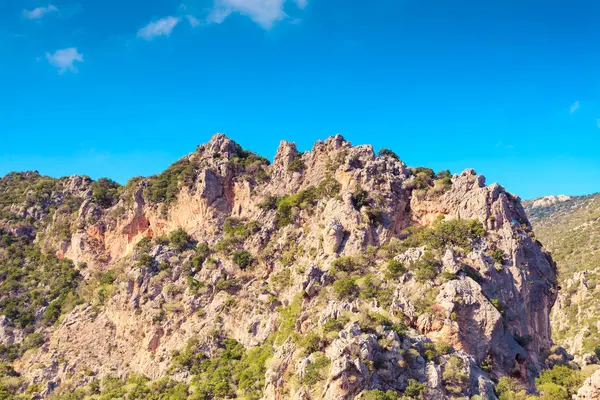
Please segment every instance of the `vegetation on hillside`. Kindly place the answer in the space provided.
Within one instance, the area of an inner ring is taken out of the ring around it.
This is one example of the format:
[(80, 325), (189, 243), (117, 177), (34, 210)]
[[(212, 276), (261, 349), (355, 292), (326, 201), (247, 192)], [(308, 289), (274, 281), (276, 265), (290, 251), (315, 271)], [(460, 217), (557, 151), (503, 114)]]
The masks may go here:
[[(582, 353), (595, 353), (600, 357), (600, 334), (597, 323), (600, 313), (600, 232), (600, 194), (583, 197), (577, 197), (548, 206), (533, 208), (533, 201), (525, 204), (537, 238), (552, 255), (557, 264), (559, 275), (559, 281), (566, 298), (574, 300), (565, 301), (560, 314), (553, 315), (556, 325), (552, 335), (556, 342), (567, 347), (575, 337), (582, 333)], [(581, 279), (573, 279), (578, 272), (583, 274)]]

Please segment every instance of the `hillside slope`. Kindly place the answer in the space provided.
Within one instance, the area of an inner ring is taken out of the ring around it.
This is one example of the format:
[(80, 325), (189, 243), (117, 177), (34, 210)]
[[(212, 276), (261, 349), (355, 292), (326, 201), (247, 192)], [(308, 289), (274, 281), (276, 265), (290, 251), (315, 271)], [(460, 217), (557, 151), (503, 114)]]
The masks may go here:
[(562, 289), (557, 303), (552, 313), (553, 339), (580, 358), (585, 354), (600, 354), (600, 337), (598, 321), (600, 317), (600, 287), (598, 283), (600, 276), (600, 194), (588, 196), (565, 198), (550, 203), (538, 200), (525, 203), (525, 207), (536, 234), (546, 249), (550, 251), (559, 268), (559, 281)]
[[(339, 135), (316, 143), (311, 152), (299, 153), (293, 143), (282, 142), (272, 165), (266, 159), (246, 151), (223, 135), (216, 135), (157, 176), (133, 179), (122, 187), (107, 179), (95, 181), (77, 176), (55, 180), (32, 173), (14, 173), (0, 179), (0, 258), (6, 259), (1, 303), (0, 354), (5, 362), (0, 389), (7, 397), (40, 398), (218, 399), (222, 398), (269, 399), (405, 399), (496, 398), (496, 393), (531, 389), (541, 369), (566, 360), (551, 342), (550, 311), (558, 295), (555, 263), (536, 242), (520, 200), (471, 170), (455, 175), (407, 166), (390, 150), (375, 154), (371, 146), (353, 146)], [(542, 391), (567, 396), (574, 390), (549, 381)], [(17, 266), (40, 265), (45, 276)]]

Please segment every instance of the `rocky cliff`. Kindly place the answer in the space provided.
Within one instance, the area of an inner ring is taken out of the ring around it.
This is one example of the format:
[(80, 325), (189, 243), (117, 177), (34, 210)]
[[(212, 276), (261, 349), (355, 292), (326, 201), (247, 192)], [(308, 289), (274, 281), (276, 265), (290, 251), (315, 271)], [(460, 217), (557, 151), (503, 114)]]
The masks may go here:
[[(282, 142), (272, 164), (219, 134), (158, 176), (134, 179), (122, 187), (110, 181), (75, 176), (56, 180), (34, 173), (10, 174), (0, 180), (1, 257), (21, 256), (4, 275), (7, 293), (18, 293), (24, 300), (12, 308), (10, 294), (2, 303), (1, 353), (7, 362), (6, 391), (36, 398), (104, 395), (108, 397), (149, 398), (158, 391), (176, 398), (318, 399), (401, 398), (445, 399), (469, 397), (496, 398), (495, 382), (509, 375), (531, 390), (551, 348), (550, 312), (558, 293), (555, 263), (536, 241), (520, 200), (471, 170), (455, 175), (407, 166), (390, 150), (375, 154), (371, 146), (353, 146), (339, 135), (316, 143), (310, 152), (299, 153), (293, 143)], [(18, 265), (34, 265), (33, 250), (44, 256), (44, 271), (62, 277), (54, 284), (40, 277), (27, 287), (16, 287), (11, 275)]]

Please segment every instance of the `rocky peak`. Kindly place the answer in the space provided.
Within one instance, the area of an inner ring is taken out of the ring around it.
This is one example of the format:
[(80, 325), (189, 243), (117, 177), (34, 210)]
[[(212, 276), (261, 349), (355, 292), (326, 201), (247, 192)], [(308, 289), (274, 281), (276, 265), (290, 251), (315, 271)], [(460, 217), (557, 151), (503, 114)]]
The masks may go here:
[(538, 208), (551, 206), (558, 203), (567, 201), (572, 199), (572, 196), (561, 195), (556, 196), (547, 196), (535, 199), (531, 201), (531, 208)]
[(207, 158), (215, 158), (215, 156), (221, 157), (225, 159), (229, 159), (233, 155), (237, 154), (238, 150), (242, 148), (236, 143), (225, 135), (220, 133), (215, 133), (211, 138), (208, 143), (204, 144), (198, 146), (196, 151), (201, 154)]
[[(294, 143), (282, 141), (272, 164), (240, 147), (224, 135), (219, 133), (161, 174), (133, 182), (127, 190), (107, 186), (98, 196), (82, 195), (86, 200), (45, 219), (43, 243), (61, 257), (87, 267), (80, 270), (91, 294), (66, 313), (57, 325), (48, 329), (48, 342), (42, 350), (30, 352), (16, 365), (26, 379), (45, 385), (44, 396), (59, 389), (68, 378), (80, 385), (91, 383), (92, 375), (141, 373), (153, 379), (168, 377), (192, 386), (211, 379), (197, 374), (204, 359), (230, 353), (234, 341), (251, 352), (269, 355), (259, 364), (245, 367), (259, 373), (252, 387), (261, 393), (249, 395), (239, 376), (230, 378), (233, 391), (250, 398), (351, 399), (371, 390), (418, 391), (433, 399), (479, 395), (493, 400), (493, 380), (506, 375), (516, 376), (530, 388), (551, 346), (549, 314), (556, 297), (556, 273), (552, 260), (535, 241), (519, 199), (469, 169), (456, 175), (406, 166), (391, 150), (377, 157), (370, 145), (353, 146), (339, 134), (315, 143), (311, 151), (299, 153)], [(73, 176), (64, 180), (65, 191), (83, 193), (91, 182)], [(5, 337), (22, 338), (23, 332), (11, 328)], [(241, 354), (229, 363), (248, 362)]]

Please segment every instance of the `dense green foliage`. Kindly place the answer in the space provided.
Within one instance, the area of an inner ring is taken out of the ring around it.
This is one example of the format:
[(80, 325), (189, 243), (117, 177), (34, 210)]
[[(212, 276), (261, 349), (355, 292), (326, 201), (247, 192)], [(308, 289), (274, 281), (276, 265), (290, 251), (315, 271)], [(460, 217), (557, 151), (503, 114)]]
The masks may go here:
[(415, 247), (426, 246), (430, 249), (442, 250), (447, 247), (457, 247), (469, 252), (471, 248), (471, 242), (485, 235), (486, 231), (481, 222), (477, 220), (452, 219), (448, 221), (440, 220), (436, 221), (429, 227), (414, 229), (411, 234), (403, 243), (406, 248), (411, 247)]
[(409, 379), (408, 384), (402, 396), (397, 392), (390, 390), (385, 391), (377, 390), (368, 390), (363, 392), (363, 399), (368, 400), (406, 400), (421, 399), (423, 394), (426, 392), (426, 383), (420, 383), (413, 379)]
[(169, 238), (169, 243), (171, 247), (175, 250), (179, 252), (185, 251), (193, 246), (193, 240), (186, 231), (180, 228), (170, 233)]
[(122, 188), (119, 184), (107, 178), (101, 178), (91, 184), (92, 192), (92, 200), (100, 206), (104, 208), (108, 208), (114, 205), (118, 202), (119, 198)]
[(333, 287), (334, 293), (338, 298), (343, 299), (352, 299), (359, 294), (359, 288), (356, 283), (356, 278), (348, 278), (344, 279), (341, 279), (334, 282)]
[[(73, 301), (75, 290), (80, 280), (80, 275), (70, 260), (65, 259), (59, 260), (53, 255), (42, 253), (38, 247), (27, 242), (26, 239), (5, 234), (0, 237), (0, 299), (0, 313), (8, 318), (10, 324), (23, 328), (42, 322), (49, 325), (54, 323), (60, 315), (63, 307), (67, 301)], [(42, 317), (42, 321), (36, 321), (36, 314), (42, 307), (47, 307)]]
[(82, 400), (92, 396), (100, 400), (124, 399), (133, 400), (207, 400), (229, 398), (236, 398), (250, 400), (259, 400), (262, 396), (267, 362), (272, 356), (273, 348), (268, 344), (247, 350), (239, 343), (232, 339), (220, 339), (217, 350), (210, 356), (201, 351), (199, 341), (192, 338), (182, 350), (174, 352), (170, 372), (186, 372), (192, 375), (191, 383), (179, 382), (167, 377), (154, 381), (140, 375), (132, 374), (125, 380), (110, 376), (94, 381), (89, 385), (67, 393), (56, 394), (51, 399)]
[(528, 393), (527, 392), (524, 384), (514, 378), (506, 376), (499, 379), (496, 389), (499, 400), (533, 400), (537, 399), (544, 400), (570, 400), (580, 387), (583, 381), (583, 374), (579, 371), (564, 365), (556, 365), (552, 369), (544, 370), (536, 380), (536, 389), (539, 393), (539, 397)]
[(240, 344), (232, 339), (220, 340), (218, 351), (210, 357), (200, 351), (198, 341), (192, 339), (181, 352), (175, 353), (173, 361), (173, 369), (187, 371), (193, 374), (192, 383), (195, 399), (208, 399), (230, 397), (241, 397), (247, 399), (259, 399), (262, 395), (267, 360), (272, 357), (273, 348), (268, 344), (247, 350)]
[(145, 191), (145, 196), (150, 202), (157, 203), (164, 203), (169, 204), (176, 200), (180, 187), (180, 183), (185, 184), (191, 184), (194, 177), (195, 167), (186, 157), (176, 162), (170, 166), (162, 173), (148, 178), (149, 184)]
[(51, 325), (55, 323), (63, 312), (79, 302), (75, 291), (81, 279), (79, 274), (70, 260), (59, 260), (53, 255), (42, 253), (39, 248), (22, 238), (3, 233), (0, 237), (0, 314), (7, 317), (7, 325), (22, 329), (29, 335), (21, 345), (0, 345), (0, 360), (11, 361), (21, 356), (23, 352), (30, 348), (39, 347), (44, 341), (43, 335), (34, 331), (41, 325)]
[(236, 144), (235, 153), (230, 162), (234, 165), (241, 166), (248, 177), (253, 177), (255, 181), (262, 182), (266, 180), (267, 176), (265, 169), (270, 163), (267, 159), (252, 152), (243, 149), (240, 145)]
[[(295, 213), (297, 209), (307, 210), (316, 204), (320, 199), (333, 197), (340, 191), (340, 185), (334, 178), (328, 177), (323, 180), (317, 187), (310, 187), (293, 195), (281, 197), (276, 200), (276, 219), (278, 227), (284, 227), (294, 222)], [(262, 209), (269, 209), (274, 205), (274, 201), (272, 197), (267, 197), (262, 204)]]
[(396, 279), (398, 278), (406, 272), (406, 268), (405, 268), (403, 263), (394, 259), (392, 259), (387, 263), (386, 268), (385, 275), (387, 279)]
[(435, 256), (431, 251), (426, 251), (420, 259), (411, 263), (409, 267), (410, 270), (413, 271), (415, 278), (418, 282), (422, 283), (433, 280), (438, 276), (441, 266), (441, 262), (438, 261)]
[(330, 365), (330, 360), (322, 353), (317, 352), (312, 355), (313, 360), (306, 368), (306, 370), (302, 380), (302, 383), (311, 387), (318, 383), (326, 378), (326, 373), (325, 369)]
[(240, 250), (233, 253), (232, 256), (234, 263), (242, 269), (246, 269), (247, 268), (252, 264), (253, 260), (252, 256), (248, 251), (244, 250)]
[[(13, 222), (18, 221), (34, 225), (38, 225), (42, 221), (47, 221), (51, 214), (60, 208), (63, 213), (68, 214), (77, 211), (82, 202), (81, 198), (62, 192), (64, 188), (63, 180), (59, 180), (46, 176), (42, 176), (36, 172), (30, 172), (20, 173), (14, 172), (8, 174), (0, 179), (0, 219)], [(32, 207), (36, 208), (36, 217), (30, 214), (26, 216), (16, 215), (13, 206), (17, 205), (19, 209), (22, 207), (27, 208)], [(89, 178), (83, 177), (89, 181)]]
[(399, 157), (396, 153), (391, 150), (386, 148), (382, 148), (377, 153), (379, 157), (388, 157), (393, 159), (397, 161), (399, 161), (400, 158)]
[(216, 245), (216, 250), (228, 255), (237, 250), (243, 250), (242, 246), (245, 240), (252, 235), (260, 231), (261, 227), (256, 221), (245, 222), (245, 221), (235, 218), (227, 218), (223, 227), (223, 237)]
[(572, 369), (567, 366), (561, 365), (556, 365), (551, 369), (543, 371), (540, 376), (536, 381), (536, 386), (543, 400), (548, 400), (552, 399), (561, 400), (566, 400), (571, 399), (572, 395), (576, 393), (582, 382), (582, 377), (580, 371)]

